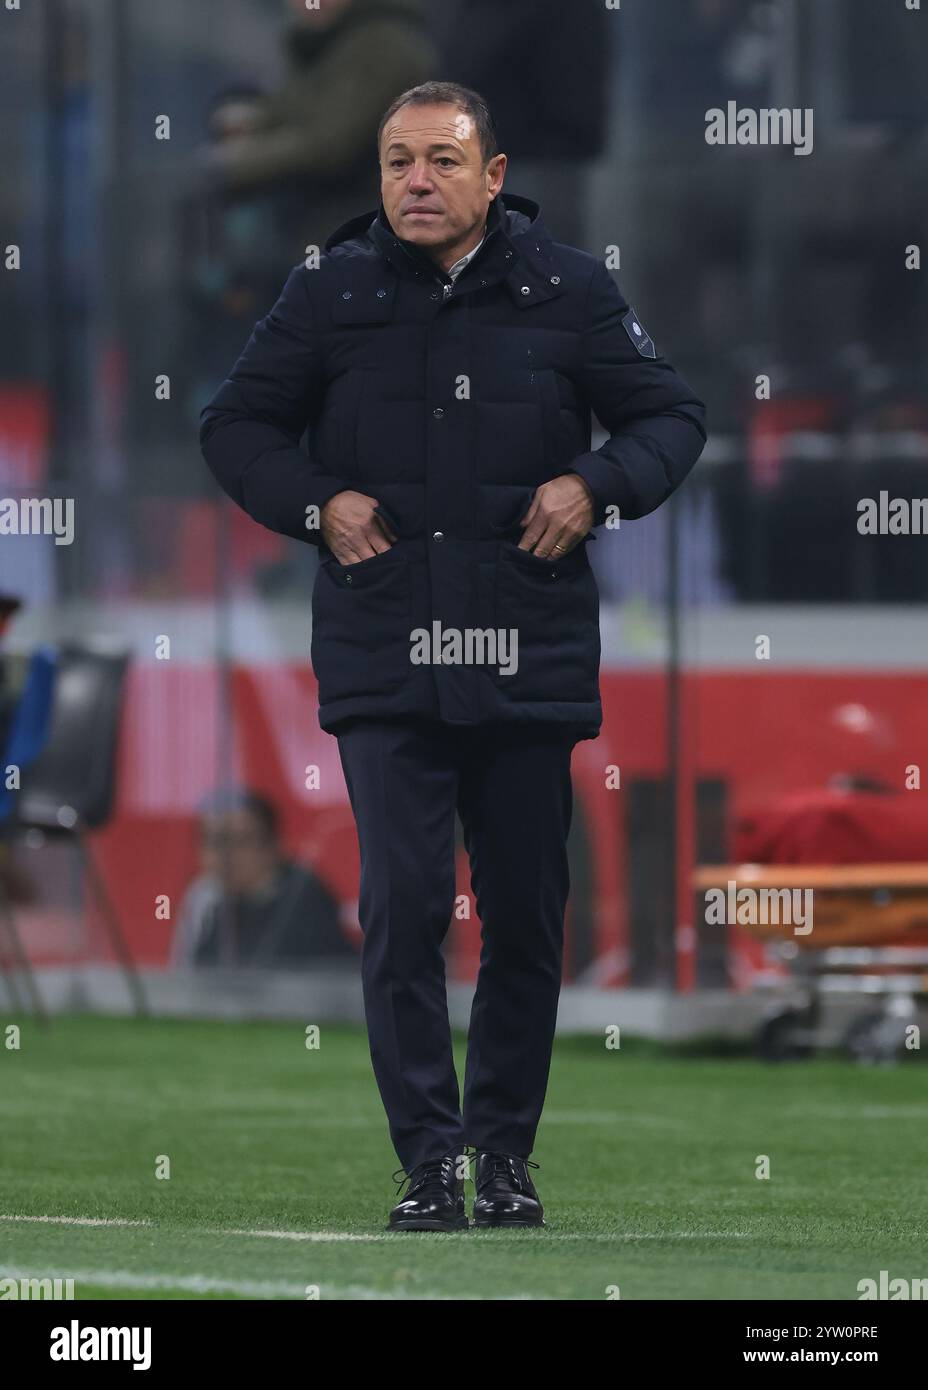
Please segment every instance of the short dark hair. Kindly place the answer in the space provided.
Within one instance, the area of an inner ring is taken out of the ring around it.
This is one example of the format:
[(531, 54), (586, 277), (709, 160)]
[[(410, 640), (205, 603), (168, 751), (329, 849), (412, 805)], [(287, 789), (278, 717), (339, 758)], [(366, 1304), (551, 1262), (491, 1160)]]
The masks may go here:
[(458, 83), (447, 81), (428, 81), (405, 91), (393, 101), (382, 116), (377, 133), (377, 148), (379, 157), (382, 135), (386, 124), (401, 107), (408, 104), (414, 105), (453, 104), (460, 108), (473, 122), (479, 138), (484, 167), (498, 153), (496, 133), (487, 103), (479, 93)]
[(267, 841), (276, 843), (279, 837), (279, 818), (277, 809), (270, 799), (249, 789), (244, 795), (242, 804), (244, 809), (256, 823)]
[(216, 816), (236, 810), (243, 810), (250, 816), (265, 839), (276, 843), (279, 837), (279, 815), (276, 807), (270, 799), (250, 788), (244, 787), (228, 787), (214, 792), (202, 799), (197, 808), (201, 816)]

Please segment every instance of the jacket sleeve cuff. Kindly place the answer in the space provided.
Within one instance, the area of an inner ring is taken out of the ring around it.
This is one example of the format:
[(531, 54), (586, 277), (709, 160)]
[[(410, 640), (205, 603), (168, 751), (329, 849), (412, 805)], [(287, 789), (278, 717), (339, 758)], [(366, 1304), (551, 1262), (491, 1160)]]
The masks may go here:
[[(307, 466), (307, 455), (296, 449), (272, 452), (275, 467), (271, 486), (266, 471), (266, 459), (258, 458), (251, 469), (245, 469), (241, 484), (241, 505), (256, 520), (270, 529), (310, 544), (320, 545), (322, 539), (320, 524), (308, 525), (313, 519), (307, 511), (310, 506), (318, 507), (319, 513), (332, 496), (353, 486), (350, 482), (332, 475), (313, 473)], [(250, 486), (253, 475), (255, 486)]]
[(593, 526), (603, 525), (607, 518), (607, 506), (616, 506), (619, 510), (619, 517), (623, 515), (623, 498), (616, 495), (616, 470), (615, 465), (602, 459), (597, 453), (591, 451), (576, 458), (569, 466), (567, 471), (576, 473), (588, 486), (592, 495), (594, 509)]
[(321, 526), (311, 528), (305, 525), (306, 517), (305, 506), (312, 505), (318, 507), (320, 514), (326, 503), (339, 492), (351, 489), (357, 485), (331, 475), (314, 477), (309, 491), (311, 495), (304, 503), (304, 534), (302, 538), (310, 543), (319, 545), (322, 541)]

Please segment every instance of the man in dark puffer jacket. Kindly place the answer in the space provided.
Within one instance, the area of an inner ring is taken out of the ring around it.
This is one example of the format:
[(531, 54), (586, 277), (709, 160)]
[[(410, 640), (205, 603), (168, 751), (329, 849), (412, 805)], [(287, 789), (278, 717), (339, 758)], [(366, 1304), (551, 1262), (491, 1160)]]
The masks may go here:
[[(361, 845), (362, 974), (372, 1061), (409, 1191), (390, 1215), (393, 1229), (455, 1230), (466, 1226), (460, 1156), (466, 1143), (476, 1148), (477, 1225), (541, 1225), (544, 1213), (527, 1169), (546, 1090), (560, 988), (573, 744), (600, 728), (598, 592), (586, 551), (592, 528), (652, 512), (683, 480), (705, 445), (704, 406), (661, 354), (599, 259), (548, 238), (535, 203), (501, 193), (506, 164), (483, 99), (454, 83), (428, 83), (398, 96), (380, 123), (381, 205), (334, 232), (318, 262), (297, 266), (202, 418), (205, 459), (228, 494), (264, 525), (321, 547), (313, 598), (312, 659), (318, 680), (321, 728), (336, 734)], [(454, 811), (464, 828), (484, 946), (470, 1023), (462, 1112), (452, 1054), (441, 947), (454, 907)], [(591, 452), (591, 408), (610, 436)], [(298, 445), (309, 428), (309, 455)]]

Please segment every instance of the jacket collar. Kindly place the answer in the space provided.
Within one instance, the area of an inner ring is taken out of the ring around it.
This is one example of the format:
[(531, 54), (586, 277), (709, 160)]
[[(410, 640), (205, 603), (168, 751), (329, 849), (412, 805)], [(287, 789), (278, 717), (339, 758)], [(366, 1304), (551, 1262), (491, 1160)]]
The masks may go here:
[[(504, 200), (501, 194), (488, 206), (485, 240), (456, 281), (455, 296), (504, 280), (515, 304), (523, 308), (559, 293), (560, 277), (551, 239), (541, 219), (538, 203), (511, 193)], [(402, 279), (451, 284), (450, 278), (419, 245), (396, 236), (381, 201), (378, 209), (350, 220), (330, 236), (324, 248), (329, 252), (342, 243), (358, 240), (375, 249)]]
[[(438, 278), (446, 282), (451, 280), (422, 247), (412, 242), (399, 238), (388, 221), (382, 200), (377, 214), (368, 231), (368, 235), (383, 255), (400, 274), (412, 272), (417, 275), (422, 271), (430, 279)], [(478, 253), (470, 264), (483, 257), (493, 248), (498, 252), (500, 240), (506, 240), (506, 246), (502, 250), (511, 249), (508, 233), (508, 209), (499, 194), (488, 206), (485, 239)], [(536, 217), (539, 209), (536, 204), (531, 204)]]

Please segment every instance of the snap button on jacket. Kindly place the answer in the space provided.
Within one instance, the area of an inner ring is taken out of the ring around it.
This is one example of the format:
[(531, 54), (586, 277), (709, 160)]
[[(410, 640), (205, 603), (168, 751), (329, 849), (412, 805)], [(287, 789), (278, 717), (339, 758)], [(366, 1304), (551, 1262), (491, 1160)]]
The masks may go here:
[[(539, 484), (571, 471), (585, 479), (594, 497), (594, 529), (612, 515), (624, 522), (652, 512), (684, 480), (706, 443), (704, 405), (644, 332), (601, 260), (550, 240), (534, 202), (512, 195), (491, 202), (485, 242), (454, 282), (416, 245), (395, 237), (383, 209), (352, 219), (331, 236), (316, 267), (294, 266), (272, 310), (259, 322), (230, 374), (201, 414), (201, 444), (206, 462), (225, 491), (256, 520), (276, 531), (320, 546), (312, 597), (312, 661), (319, 685), (319, 725), (331, 733), (352, 716), (422, 715), (466, 725), (505, 720), (571, 723), (593, 738), (601, 726), (599, 600), (588, 543), (621, 544), (621, 530), (593, 531), (564, 557), (543, 559), (518, 548), (522, 519)], [(347, 488), (372, 496), (399, 539), (382, 554), (343, 567), (328, 550), (313, 519), (331, 497)], [(460, 660), (416, 665), (411, 659), (412, 632), (508, 630), (517, 634), (517, 663)], [(591, 451), (591, 410), (610, 437)]]

